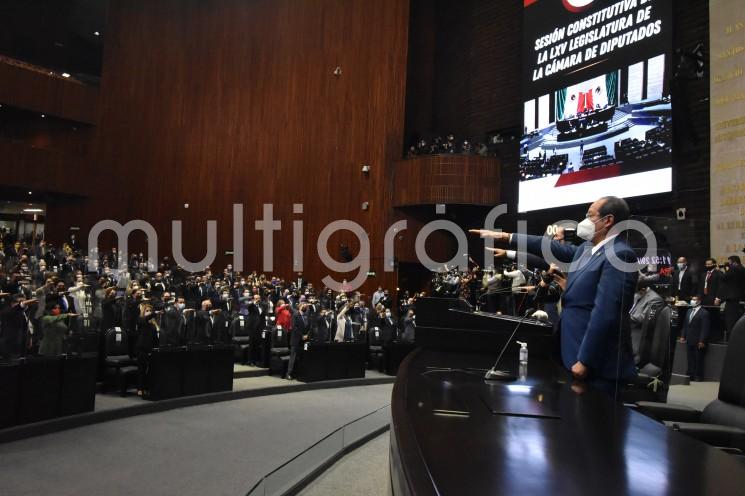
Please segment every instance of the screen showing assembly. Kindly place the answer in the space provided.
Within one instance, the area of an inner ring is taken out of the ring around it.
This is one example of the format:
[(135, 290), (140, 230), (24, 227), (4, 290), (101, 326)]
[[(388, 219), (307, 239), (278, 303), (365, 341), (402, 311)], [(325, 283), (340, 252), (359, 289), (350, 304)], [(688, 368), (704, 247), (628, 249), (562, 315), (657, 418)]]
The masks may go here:
[(524, 9), (523, 76), (524, 116), (519, 165), (519, 211), (523, 212), (590, 202), (600, 195), (628, 197), (668, 192), (672, 189), (672, 106), (669, 84), (672, 71), (671, 0), (588, 1), (584, 0), (526, 0)]

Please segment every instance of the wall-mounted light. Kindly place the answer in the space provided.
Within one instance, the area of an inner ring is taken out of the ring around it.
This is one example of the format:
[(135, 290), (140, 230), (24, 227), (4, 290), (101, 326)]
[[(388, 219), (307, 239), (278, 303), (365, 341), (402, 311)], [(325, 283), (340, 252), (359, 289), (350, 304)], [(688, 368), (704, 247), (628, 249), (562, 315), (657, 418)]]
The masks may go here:
[(370, 166), (367, 164), (363, 164), (362, 167), (362, 172), (366, 174), (370, 172)]
[(64, 72), (60, 75), (64, 78), (69, 78), (72, 76), (69, 73), (65, 72)]
[(24, 211), (22, 212), (31, 213), (42, 213), (43, 211), (43, 209), (37, 208), (27, 208), (22, 210)]
[(366, 202), (363, 202), (361, 206), (362, 210), (366, 210), (365, 211), (369, 209), (369, 202), (365, 201)]

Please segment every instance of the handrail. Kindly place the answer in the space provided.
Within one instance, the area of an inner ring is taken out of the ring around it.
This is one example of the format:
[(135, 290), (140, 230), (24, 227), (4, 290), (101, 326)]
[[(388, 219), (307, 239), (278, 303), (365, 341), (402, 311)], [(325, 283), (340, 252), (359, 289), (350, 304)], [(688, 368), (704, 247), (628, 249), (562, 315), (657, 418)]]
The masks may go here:
[(337, 428), (299, 453), (280, 465), (270, 472), (259, 479), (251, 488), (247, 493), (247, 496), (250, 496), (259, 486), (273, 475), (294, 462), (296, 460), (336, 434), (342, 431), (348, 427), (364, 419), (372, 416), (384, 410), (389, 409), (391, 405), (388, 404), (384, 406), (351, 421)]

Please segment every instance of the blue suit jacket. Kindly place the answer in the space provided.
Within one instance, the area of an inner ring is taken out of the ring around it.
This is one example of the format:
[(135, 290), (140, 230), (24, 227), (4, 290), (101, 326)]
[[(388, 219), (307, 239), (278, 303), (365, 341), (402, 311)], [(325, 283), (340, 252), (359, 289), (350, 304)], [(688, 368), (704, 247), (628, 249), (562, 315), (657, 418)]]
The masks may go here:
[[(628, 245), (617, 237), (607, 243), (591, 256), (585, 252), (593, 248), (589, 241), (579, 246), (551, 242), (550, 247), (555, 258), (563, 262), (576, 264), (568, 274), (567, 285), (562, 297), (562, 312), (559, 324), (561, 344), (561, 354), (563, 365), (569, 370), (578, 360), (590, 368), (589, 379), (626, 379), (636, 376), (628, 322), (629, 311), (632, 306), (637, 277), (637, 272), (625, 272), (613, 266), (608, 256), (611, 251), (623, 262), (636, 263), (636, 255)], [(516, 235), (512, 237), (512, 247), (525, 246), (530, 253), (541, 256), (542, 236)]]
[(689, 345), (695, 345), (699, 342), (707, 343), (710, 330), (710, 315), (706, 308), (699, 308), (694, 315), (692, 321), (690, 318), (691, 313), (693, 310), (689, 308), (688, 312), (684, 318), (684, 321), (681, 336), (687, 340)]

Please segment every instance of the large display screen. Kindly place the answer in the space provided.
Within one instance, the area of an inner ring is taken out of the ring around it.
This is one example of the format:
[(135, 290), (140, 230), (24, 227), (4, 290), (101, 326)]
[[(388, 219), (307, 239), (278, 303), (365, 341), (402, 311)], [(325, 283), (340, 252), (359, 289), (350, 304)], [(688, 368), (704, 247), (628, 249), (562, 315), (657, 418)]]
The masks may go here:
[(523, 212), (590, 202), (604, 195), (627, 197), (667, 192), (672, 189), (672, 104), (670, 94), (670, 80), (672, 76), (672, 0), (524, 0), (523, 74), (524, 129), (520, 145), (519, 211)]

